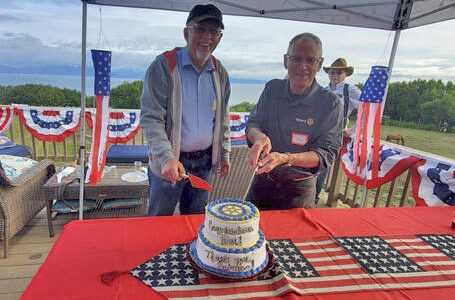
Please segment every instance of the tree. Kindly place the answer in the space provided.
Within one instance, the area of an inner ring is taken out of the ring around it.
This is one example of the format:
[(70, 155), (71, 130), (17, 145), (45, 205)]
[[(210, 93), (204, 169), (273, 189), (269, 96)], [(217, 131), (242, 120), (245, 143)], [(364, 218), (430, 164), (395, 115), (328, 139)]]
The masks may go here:
[(64, 106), (73, 107), (79, 107), (81, 103), (81, 94), (80, 92), (76, 90), (72, 90), (64, 88), (64, 89), (61, 90), (64, 96)]
[(426, 102), (420, 105), (419, 109), (421, 110), (422, 117), (425, 122), (436, 124), (440, 124), (446, 122), (451, 125), (455, 125), (455, 92), (451, 92), (451, 93), (443, 95), (442, 97), (437, 99), (433, 101)]
[(10, 86), (6, 88), (0, 96), (0, 104), (9, 104), (14, 103), (31, 105), (40, 106), (65, 106), (65, 93), (61, 89), (49, 85), (31, 84), (26, 84), (24, 85)]
[(249, 112), (254, 108), (256, 104), (245, 101), (244, 101), (240, 103), (232, 106), (230, 106), (230, 111), (233, 112)]
[(136, 109), (140, 109), (140, 101), (142, 93), (143, 85), (143, 80), (139, 80), (129, 83), (130, 82), (125, 82), (116, 87), (111, 90), (110, 103), (111, 107), (115, 108)]

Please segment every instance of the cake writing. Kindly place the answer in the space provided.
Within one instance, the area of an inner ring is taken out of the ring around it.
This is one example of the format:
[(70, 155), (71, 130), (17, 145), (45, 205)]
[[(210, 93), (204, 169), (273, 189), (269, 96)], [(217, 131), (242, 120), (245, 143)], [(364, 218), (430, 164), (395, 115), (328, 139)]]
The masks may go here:
[(210, 219), (209, 224), (209, 228), (210, 230), (215, 232), (219, 235), (224, 234), (235, 235), (239, 235), (252, 232), (254, 230), (252, 226), (240, 227), (242, 226), (233, 227), (223, 226), (225, 227), (214, 225)]
[(207, 254), (207, 258), (217, 265), (218, 269), (224, 270), (232, 272), (242, 272), (254, 269), (254, 259), (246, 256), (242, 257), (231, 257), (223, 255), (216, 255), (212, 250), (206, 250)]
[(237, 246), (241, 246), (242, 244), (242, 236), (235, 237), (231, 237), (223, 235), (221, 237), (221, 245)]

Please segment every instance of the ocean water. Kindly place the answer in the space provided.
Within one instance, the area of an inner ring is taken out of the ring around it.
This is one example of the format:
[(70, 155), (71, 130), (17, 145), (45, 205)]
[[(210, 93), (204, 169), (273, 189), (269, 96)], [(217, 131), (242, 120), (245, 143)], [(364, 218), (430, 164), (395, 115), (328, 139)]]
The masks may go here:
[[(39, 84), (45, 84), (55, 86), (61, 88), (75, 89), (80, 91), (81, 87), (80, 76), (59, 75), (27, 74), (0, 73), (0, 85), (18, 85), (30, 83)], [(231, 90), (230, 105), (238, 104), (243, 101), (247, 101), (253, 103), (257, 102), (264, 87), (264, 84), (231, 83)], [(111, 78), (111, 88), (112, 88), (124, 82), (132, 82), (139, 79), (123, 78)], [(93, 95), (93, 77), (86, 77), (86, 92), (88, 96)]]

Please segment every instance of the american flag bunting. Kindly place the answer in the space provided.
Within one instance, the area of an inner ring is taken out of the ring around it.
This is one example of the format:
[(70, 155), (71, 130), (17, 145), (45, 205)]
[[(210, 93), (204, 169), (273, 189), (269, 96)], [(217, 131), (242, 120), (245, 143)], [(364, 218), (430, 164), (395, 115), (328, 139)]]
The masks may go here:
[[(383, 102), (388, 82), (388, 68), (380, 66), (373, 66), (370, 75), (365, 84), (359, 100), (362, 103), (359, 105), (356, 126), (354, 148), (354, 165), (356, 166), (358, 176), (368, 179), (377, 177), (378, 167), (382, 109), (381, 103)], [(369, 174), (367, 166), (371, 156), (372, 166)]]
[(95, 184), (101, 180), (107, 154), (109, 113), (110, 78), (111, 72), (111, 51), (95, 50), (91, 50), (95, 73), (94, 90), (96, 97), (96, 115), (92, 137), (91, 150), (89, 158), (89, 165), (86, 177), (86, 182), (90, 182), (90, 184)]
[(408, 236), (389, 236), (323, 237), (297, 240), (283, 239), (267, 241), (275, 259), (274, 265), (255, 280), (239, 282), (213, 279), (194, 269), (186, 258), (186, 244), (175, 245), (129, 272), (148, 286), (170, 299), (189, 299), (194, 298), (217, 299), (250, 299), (277, 296), (292, 292), (302, 295), (310, 295), (397, 289), (413, 289), (430, 287), (455, 286), (455, 236), (444, 234), (423, 234)]
[(5, 131), (9, 129), (10, 126), (15, 114), (16, 114), (16, 110), (14, 107), (6, 106), (0, 106), (0, 134), (5, 132)]

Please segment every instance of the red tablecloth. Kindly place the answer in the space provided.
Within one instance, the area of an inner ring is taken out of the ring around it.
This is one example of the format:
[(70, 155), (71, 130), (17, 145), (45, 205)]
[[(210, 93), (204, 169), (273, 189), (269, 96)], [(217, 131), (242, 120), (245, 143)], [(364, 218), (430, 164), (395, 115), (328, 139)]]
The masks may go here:
[[(100, 276), (103, 272), (130, 270), (175, 244), (191, 242), (196, 237), (198, 228), (203, 223), (203, 215), (120, 219), (106, 219), (75, 221), (66, 225), (46, 260), (20, 299), (162, 299), (162, 296), (129, 274), (118, 277), (110, 287), (100, 282)], [(260, 224), (268, 239), (299, 239), (307, 237), (333, 236), (403, 235), (426, 234), (455, 234), (451, 226), (454, 207), (416, 207), (412, 208), (325, 209), (316, 209), (310, 210), (298, 209), (287, 211), (262, 212)], [(450, 287), (425, 288), (368, 292), (356, 292), (312, 295), (300, 297), (306, 299), (363, 299), (455, 299), (455, 285)], [(289, 293), (282, 297), (286, 299), (300, 298), (295, 293)]]

